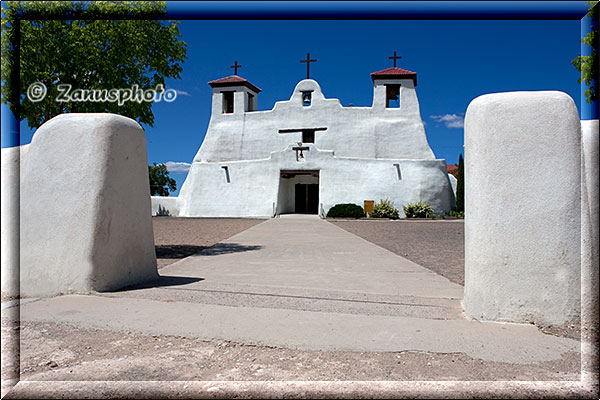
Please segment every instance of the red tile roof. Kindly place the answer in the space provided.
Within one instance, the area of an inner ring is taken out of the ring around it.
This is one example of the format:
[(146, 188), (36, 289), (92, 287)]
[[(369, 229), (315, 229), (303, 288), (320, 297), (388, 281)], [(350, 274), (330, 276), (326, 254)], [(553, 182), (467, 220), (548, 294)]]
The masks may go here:
[(372, 80), (379, 79), (412, 79), (416, 87), (417, 83), (417, 76), (416, 72), (414, 72), (400, 68), (394, 67), (388, 68), (383, 70), (371, 73)]
[(452, 170), (458, 169), (458, 166), (453, 164), (449, 164), (451, 165), (447, 165), (447, 172), (454, 171)]
[(217, 87), (245, 86), (257, 93), (261, 92), (261, 89), (252, 84), (247, 80), (241, 77), (236, 75), (226, 77), (222, 78), (208, 82), (209, 85), (214, 88)]

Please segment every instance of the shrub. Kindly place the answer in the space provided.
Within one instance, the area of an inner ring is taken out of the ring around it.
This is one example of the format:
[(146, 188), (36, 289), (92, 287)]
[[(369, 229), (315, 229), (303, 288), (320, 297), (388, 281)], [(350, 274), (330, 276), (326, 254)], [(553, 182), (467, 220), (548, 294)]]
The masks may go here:
[(364, 212), (363, 208), (355, 204), (346, 203), (344, 204), (337, 204), (332, 207), (327, 213), (327, 217), (332, 218), (360, 218), (364, 217)]
[(398, 219), (399, 215), (399, 210), (393, 206), (393, 202), (387, 199), (384, 200), (382, 198), (379, 202), (374, 205), (374, 210), (371, 216), (377, 218), (385, 218)]
[(447, 213), (448, 216), (453, 217), (460, 218), (464, 218), (464, 211), (454, 211), (454, 210)]
[(416, 203), (410, 203), (403, 207), (404, 212), (407, 218), (433, 218), (434, 214), (433, 208), (426, 202), (420, 201)]
[(163, 207), (159, 204), (158, 209), (156, 216), (170, 216), (170, 211), (167, 209)]

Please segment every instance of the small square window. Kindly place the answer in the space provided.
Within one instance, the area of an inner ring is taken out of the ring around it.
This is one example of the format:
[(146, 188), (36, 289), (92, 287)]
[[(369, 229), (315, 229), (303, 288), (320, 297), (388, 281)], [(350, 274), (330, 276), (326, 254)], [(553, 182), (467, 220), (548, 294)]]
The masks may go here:
[(308, 92), (302, 92), (302, 96), (303, 106), (310, 106), (311, 104), (312, 92)]
[(302, 142), (305, 143), (314, 143), (315, 133), (315, 131), (311, 130), (305, 130), (307, 131), (302, 131)]

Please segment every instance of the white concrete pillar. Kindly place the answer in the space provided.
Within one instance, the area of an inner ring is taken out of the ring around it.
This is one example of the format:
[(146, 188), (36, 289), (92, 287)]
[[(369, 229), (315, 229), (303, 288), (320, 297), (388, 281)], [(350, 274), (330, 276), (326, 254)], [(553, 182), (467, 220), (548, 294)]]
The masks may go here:
[(597, 326), (599, 314), (598, 310), (599, 304), (599, 244), (600, 240), (599, 233), (599, 167), (599, 120), (585, 120), (580, 122), (582, 127), (582, 181), (581, 204), (582, 208), (581, 223), (581, 243), (582, 261), (581, 265), (582, 287), (582, 326)]
[(578, 112), (572, 99), (564, 93), (555, 91), (499, 93), (481, 96), (472, 101), (467, 110), (465, 121), (465, 311), (468, 317), (485, 320), (531, 322), (542, 325), (561, 325), (579, 321), (581, 298), (581, 164), (581, 130)]
[(143, 129), (132, 119), (112, 114), (62, 114), (48, 121), (37, 130), (29, 147), (26, 162), (22, 164), (20, 210), (20, 295), (26, 297), (48, 296), (66, 293), (112, 290), (158, 277), (154, 247), (145, 135)]
[(0, 253), (1, 277), (0, 282), (3, 296), (17, 297), (19, 290), (19, 188), (20, 177), (19, 177), (21, 154), (21, 149), (25, 154), (28, 145), (1, 149), (1, 172), (0, 177), (2, 198), (0, 223), (1, 227), (1, 248)]

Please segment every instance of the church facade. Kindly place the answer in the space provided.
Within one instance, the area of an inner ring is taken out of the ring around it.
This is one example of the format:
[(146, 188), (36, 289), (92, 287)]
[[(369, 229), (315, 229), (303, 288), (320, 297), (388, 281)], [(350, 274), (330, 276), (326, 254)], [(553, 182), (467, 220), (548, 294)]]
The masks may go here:
[(447, 172), (446, 161), (435, 157), (427, 141), (415, 88), (417, 81), (416, 73), (395, 67), (372, 73), (373, 91), (372, 107), (343, 107), (338, 99), (326, 98), (316, 80), (304, 79), (297, 84), (289, 100), (276, 102), (272, 110), (256, 111), (257, 99), (260, 89), (242, 77), (235, 75), (209, 82), (212, 88), (212, 114), (205, 138), (193, 161), (178, 197), (152, 197), (153, 212), (167, 210), (172, 216), (227, 217), (272, 217), (287, 213), (311, 213), (323, 216), (337, 203), (354, 203), (362, 206), (365, 200), (391, 199), (403, 217), (402, 205), (426, 200), (440, 214), (451, 210), (456, 201)]

